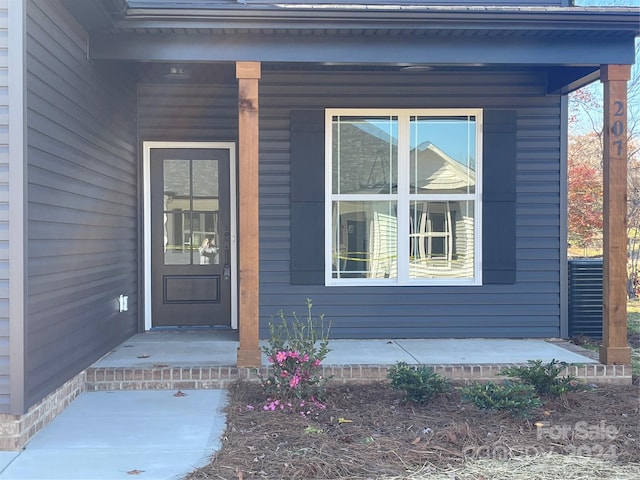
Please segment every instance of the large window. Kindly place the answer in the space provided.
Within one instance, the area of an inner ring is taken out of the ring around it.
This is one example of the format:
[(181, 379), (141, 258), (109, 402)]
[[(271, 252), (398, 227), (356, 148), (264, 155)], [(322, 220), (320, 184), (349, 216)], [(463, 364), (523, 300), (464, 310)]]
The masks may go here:
[(443, 110), (327, 110), (326, 127), (327, 136), (326, 239), (326, 268), (328, 284), (479, 284), (481, 280), (480, 263), (481, 134), (482, 112), (477, 109)]

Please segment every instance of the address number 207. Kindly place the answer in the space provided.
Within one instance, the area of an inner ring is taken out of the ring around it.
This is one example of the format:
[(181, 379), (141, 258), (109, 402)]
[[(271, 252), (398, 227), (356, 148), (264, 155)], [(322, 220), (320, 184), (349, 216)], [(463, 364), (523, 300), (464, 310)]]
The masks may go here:
[[(611, 130), (612, 135), (616, 138), (622, 137), (625, 133), (625, 123), (621, 120), (615, 120), (612, 125)], [(614, 101), (614, 110), (613, 117), (623, 117), (626, 107), (624, 101)], [(614, 147), (617, 147), (617, 155), (622, 155), (623, 147), (623, 139), (614, 139), (612, 143)]]

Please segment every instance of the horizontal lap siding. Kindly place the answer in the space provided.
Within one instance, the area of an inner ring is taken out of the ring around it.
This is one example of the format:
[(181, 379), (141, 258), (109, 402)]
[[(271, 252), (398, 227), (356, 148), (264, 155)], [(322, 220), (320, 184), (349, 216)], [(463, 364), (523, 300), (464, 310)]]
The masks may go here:
[[(203, 8), (217, 6), (226, 3), (234, 5), (238, 3), (237, 0), (226, 0), (226, 2), (218, 0), (192, 0), (189, 2), (177, 2), (174, 0), (165, 0), (166, 8), (186, 8), (187, 6), (195, 8)], [(528, 6), (550, 6), (567, 5), (569, 0), (492, 0), (489, 4), (499, 6), (509, 5)], [(351, 0), (306, 0), (305, 4), (329, 4), (336, 5), (345, 4), (352, 5), (357, 3), (372, 5), (380, 4), (389, 5), (407, 5), (407, 0), (369, 0), (360, 2)], [(486, 6), (489, 2), (485, 0), (423, 0), (410, 3), (413, 5), (440, 6), (475, 6), (473, 5)], [(129, 0), (128, 3), (131, 7), (138, 8), (156, 8), (159, 4), (158, 0)], [(254, 5), (267, 4), (285, 4), (289, 3), (294, 4), (300, 4), (299, 0), (289, 1), (259, 0), (248, 0), (242, 4)]]
[[(385, 74), (303, 73), (271, 72), (265, 67), (260, 85), (260, 143), (261, 333), (265, 337), (268, 320), (280, 310), (304, 312), (305, 297), (313, 298), (315, 311), (326, 314), (333, 322), (333, 335), (337, 337), (494, 336), (559, 336), (559, 263), (560, 255), (559, 226), (559, 150), (559, 97), (544, 97), (545, 77), (519, 73), (476, 74), (462, 77), (431, 73), (425, 76), (402, 76)], [(513, 285), (490, 285), (479, 287), (335, 287), (290, 285), (290, 203), (289, 114), (292, 109), (336, 107), (472, 107), (518, 109), (517, 283)], [(237, 124), (237, 85), (206, 86), (140, 85), (138, 107), (141, 140), (235, 141)]]
[(138, 87), (139, 136), (141, 141), (153, 140), (172, 141), (206, 141), (235, 142), (237, 138), (237, 124), (238, 120), (237, 105), (237, 89), (235, 85), (220, 86), (212, 85), (161, 85), (143, 84)]
[[(470, 337), (479, 336), (502, 337), (556, 337), (560, 335), (560, 214), (559, 210), (560, 188), (560, 97), (545, 95), (546, 76), (514, 72), (478, 73), (462, 75), (431, 72), (424, 76), (365, 73), (359, 74), (314, 72), (310, 74), (264, 71), (260, 86), (261, 129), (260, 146), (260, 252), (261, 336), (267, 336), (268, 321), (281, 309), (288, 313), (305, 311), (305, 298), (312, 298), (315, 312), (325, 314), (332, 322), (332, 336), (337, 337)], [(291, 109), (313, 109), (327, 107), (365, 107), (439, 108), (472, 107), (517, 110), (517, 271), (515, 284), (468, 287), (331, 287), (305, 285), (291, 285), (289, 269), (290, 236), (289, 117)]]
[[(28, 206), (26, 354), (26, 405), (33, 404), (137, 331), (138, 246), (135, 81), (125, 70), (87, 62), (87, 37), (57, 1), (34, 1), (29, 3), (27, 14), (27, 44)], [(129, 312), (118, 314), (116, 298), (121, 294), (129, 295)]]
[(9, 283), (9, 146), (9, 123), (8, 119), (9, 103), (8, 74), (8, 0), (0, 0), (0, 413), (6, 413), (9, 409), (10, 398), (9, 383)]

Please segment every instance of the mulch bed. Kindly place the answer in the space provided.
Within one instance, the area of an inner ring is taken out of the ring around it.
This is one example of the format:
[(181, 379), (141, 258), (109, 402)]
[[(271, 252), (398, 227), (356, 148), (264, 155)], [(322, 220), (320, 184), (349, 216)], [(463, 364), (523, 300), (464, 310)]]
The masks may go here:
[[(388, 383), (330, 386), (325, 401), (326, 409), (313, 408), (309, 415), (285, 411), (263, 411), (264, 396), (258, 383), (238, 382), (230, 387), (226, 431), (222, 439), (222, 448), (208, 465), (190, 474), (188, 480), (217, 479), (355, 479), (418, 478), (416, 472), (432, 472), (423, 478), (435, 478), (434, 472), (454, 471), (474, 462), (489, 460), (514, 460), (540, 456), (556, 465), (558, 461), (551, 454), (559, 454), (568, 460), (582, 457), (606, 461), (608, 465), (635, 468), (640, 475), (640, 389), (636, 386), (601, 386), (591, 390), (572, 392), (561, 399), (544, 399), (544, 405), (528, 419), (516, 418), (505, 412), (481, 410), (468, 403), (462, 403), (457, 389), (439, 396), (426, 405), (402, 401), (402, 393), (393, 390)], [(508, 478), (500, 474), (460, 476), (449, 473), (444, 478)], [(638, 478), (614, 473), (612, 477), (599, 473), (598, 478)], [(511, 478), (571, 478), (567, 472), (560, 477), (527, 476)]]

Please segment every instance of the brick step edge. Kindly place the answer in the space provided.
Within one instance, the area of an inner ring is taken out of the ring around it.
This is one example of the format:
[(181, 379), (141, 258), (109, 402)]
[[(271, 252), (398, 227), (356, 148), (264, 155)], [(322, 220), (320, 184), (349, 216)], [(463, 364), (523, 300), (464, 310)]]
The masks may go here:
[[(258, 381), (258, 368), (240, 368), (233, 366), (207, 366), (187, 367), (151, 366), (146, 368), (140, 367), (90, 367), (86, 372), (86, 391), (137, 390), (213, 389), (225, 388), (231, 383), (240, 380)], [(629, 365), (580, 364), (569, 366), (560, 376), (571, 375), (586, 383), (605, 384), (632, 384), (632, 371)], [(328, 365), (323, 367), (322, 375), (334, 383), (369, 383), (387, 380), (387, 370), (391, 365)], [(483, 364), (481, 365), (430, 365), (436, 373), (455, 381), (469, 382), (505, 379), (498, 374), (502, 368), (514, 366), (518, 364)], [(268, 367), (261, 367), (260, 372), (264, 377), (270, 374)]]

